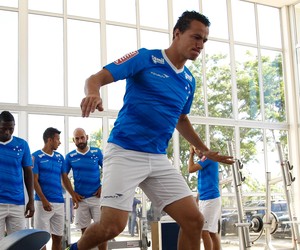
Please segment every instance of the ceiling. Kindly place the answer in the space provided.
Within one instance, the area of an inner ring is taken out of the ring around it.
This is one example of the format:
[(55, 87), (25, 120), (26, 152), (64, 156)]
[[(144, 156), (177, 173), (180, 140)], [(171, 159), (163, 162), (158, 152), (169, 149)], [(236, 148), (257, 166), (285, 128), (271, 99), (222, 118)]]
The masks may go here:
[(298, 0), (242, 0), (244, 1), (256, 3), (258, 3), (271, 6), (277, 7), (281, 7), (291, 5), (297, 3), (299, 3), (300, 1)]

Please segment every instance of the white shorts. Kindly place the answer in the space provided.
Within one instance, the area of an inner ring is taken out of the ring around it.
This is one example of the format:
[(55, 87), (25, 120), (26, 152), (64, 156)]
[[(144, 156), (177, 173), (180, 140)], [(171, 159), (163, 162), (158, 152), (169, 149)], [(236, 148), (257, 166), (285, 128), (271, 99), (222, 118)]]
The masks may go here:
[(37, 229), (43, 230), (48, 232), (51, 234), (59, 236), (63, 236), (64, 232), (64, 224), (65, 220), (64, 211), (64, 203), (51, 203), (52, 211), (48, 211), (44, 210), (43, 206), (41, 201), (35, 201), (35, 205), (34, 224), (34, 228)]
[(100, 219), (100, 199), (95, 196), (94, 196), (82, 200), (82, 201), (78, 203), (79, 205), (77, 209), (75, 209), (75, 224), (77, 228), (81, 229), (86, 228), (91, 224), (91, 220), (95, 221), (99, 221)]
[(207, 200), (199, 200), (199, 208), (204, 217), (204, 223), (203, 230), (206, 230), (212, 233), (217, 233), (218, 231), (218, 220), (220, 219), (221, 209), (221, 197), (218, 197), (218, 198)]
[(144, 191), (146, 195), (152, 202), (155, 207), (161, 212), (164, 207), (178, 200), (188, 196), (192, 196), (192, 193), (182, 175), (176, 168), (172, 166), (166, 155), (162, 154), (154, 154), (128, 150), (109, 142), (104, 153), (103, 176), (103, 182), (101, 196), (101, 206), (106, 206), (128, 211), (132, 211), (132, 203), (136, 187), (140, 187)]
[(9, 234), (10, 234), (17, 231), (25, 229), (26, 220), (24, 214), (25, 210), (25, 206), (24, 205), (4, 204), (0, 204), (0, 241), (5, 235), (5, 229), (8, 235)]

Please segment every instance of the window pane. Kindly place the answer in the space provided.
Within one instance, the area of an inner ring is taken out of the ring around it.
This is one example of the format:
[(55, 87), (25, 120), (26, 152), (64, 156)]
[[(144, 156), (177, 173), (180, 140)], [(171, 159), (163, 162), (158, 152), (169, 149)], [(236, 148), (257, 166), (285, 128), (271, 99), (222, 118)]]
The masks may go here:
[(267, 50), (261, 50), (262, 60), (262, 73), (263, 79), (264, 97), (265, 119), (270, 121), (277, 122), (282, 122), (286, 121), (285, 101), (285, 97), (284, 92), (285, 86), (283, 81), (282, 64), (282, 54), (279, 52)]
[(89, 117), (88, 119), (80, 117), (69, 117), (69, 152), (77, 148), (76, 147), (76, 146), (72, 140), (73, 138), (73, 133), (76, 128), (83, 128), (88, 136), (88, 144), (89, 146), (98, 147), (102, 149), (103, 149), (103, 141), (102, 143), (103, 138), (102, 119), (100, 118), (95, 118)]
[(67, 14), (69, 15), (73, 15), (86, 17), (95, 18), (99, 18), (100, 9), (99, 4), (100, 1), (98, 0), (87, 0), (89, 1), (83, 0), (68, 0), (67, 3)]
[(105, 2), (106, 15), (106, 19), (108, 20), (133, 24), (137, 23), (136, 22), (136, 8), (135, 1), (129, 0), (110, 0)]
[[(63, 11), (63, 0), (42, 0), (44, 1), (38, 0), (28, 0), (28, 8), (31, 10), (38, 10), (42, 11), (58, 13), (62, 13)], [(69, 1), (71, 0), (67, 0)]]
[(244, 42), (255, 44), (257, 43), (256, 38), (255, 17), (254, 10), (254, 6), (253, 4), (238, 0), (232, 0), (232, 9), (233, 29), (234, 39), (235, 41)]
[[(182, 136), (180, 134), (179, 138), (180, 148), (180, 170), (182, 174), (189, 186), (192, 191), (197, 192), (197, 179), (198, 174), (197, 170), (196, 172), (190, 174), (188, 170), (188, 162), (190, 154), (190, 148), (189, 150), (190, 145), (188, 141)], [(202, 140), (204, 143), (206, 140), (205, 136), (206, 134), (206, 126), (201, 124), (193, 124), (193, 126), (195, 130)], [(168, 159), (170, 159), (172, 163), (174, 160), (173, 148), (177, 146), (173, 144), (173, 140), (170, 140), (170, 142), (167, 151)]]
[(3, 91), (0, 91), (0, 102), (14, 103), (18, 103), (18, 13), (14, 12), (4, 11), (0, 11), (0, 32), (1, 36), (0, 43), (0, 67), (1, 71), (0, 78), (0, 89)]
[(49, 127), (53, 127), (61, 131), (60, 138), (61, 145), (58, 147), (57, 151), (64, 155), (65, 155), (65, 151), (64, 130), (64, 117), (62, 116), (46, 115), (39, 115), (29, 114), (28, 117), (28, 138), (29, 138), (28, 142), (32, 153), (43, 148), (44, 145), (43, 136), (44, 131)]
[(258, 5), (258, 12), (260, 43), (261, 45), (266, 46), (270, 46), (280, 48), (282, 47), (281, 42), (281, 31), (280, 26), (281, 28), (280, 20), (279, 9), (261, 5)]
[[(227, 142), (230, 141), (234, 142), (234, 127), (211, 125), (209, 127), (210, 145), (210, 149), (214, 151), (220, 152), (220, 154), (226, 155), (230, 154), (228, 152), (228, 147)], [(220, 163), (219, 168), (223, 175), (223, 178), (226, 178), (230, 176), (232, 167), (231, 165), (223, 164)], [(228, 186), (226, 190), (227, 192), (230, 191), (231, 186)]]
[(294, 8), (295, 12), (295, 16), (296, 32), (297, 38), (298, 48), (300, 45), (300, 3), (298, 4), (296, 4)]
[(152, 1), (146, 0), (141, 0), (139, 1), (140, 5), (140, 24), (143, 26), (154, 27), (159, 28), (168, 29), (168, 17), (167, 0), (150, 0)]
[(14, 7), (18, 7), (18, 0), (0, 0), (0, 6)]
[(199, 1), (197, 0), (184, 0), (186, 1), (178, 0), (173, 0), (173, 19), (174, 25), (175, 25), (178, 19), (182, 14), (183, 12), (187, 10), (191, 11), (192, 10), (199, 11)]
[(287, 137), (288, 131), (282, 130), (266, 130), (267, 148), (267, 159), (268, 167), (267, 171), (272, 172), (272, 178), (279, 177), (283, 176), (282, 175), (282, 170), (280, 162), (278, 149), (277, 146), (277, 142), (279, 142), (282, 150), (282, 155), (284, 159), (284, 160), (288, 159), (288, 139)]
[(257, 50), (253, 48), (244, 46), (235, 46), (236, 70), (237, 93), (238, 97), (238, 118), (244, 120), (242, 119), (257, 120), (261, 120), (260, 99), (260, 91), (259, 84), (258, 71)]
[(141, 30), (141, 48), (154, 49), (164, 49), (169, 47), (169, 34), (165, 33), (155, 32), (151, 31)]
[(84, 87), (85, 81), (91, 74), (95, 73), (101, 69), (100, 58), (100, 28), (98, 23), (85, 22), (85, 21), (68, 20), (68, 106), (79, 107), (81, 101), (84, 96)]
[(226, 0), (203, 0), (203, 14), (207, 16), (211, 23), (209, 35), (211, 37), (224, 38), (224, 39), (228, 38), (228, 25)]
[(240, 137), (241, 139), (240, 144), (240, 148), (241, 162), (243, 165), (243, 176), (247, 178), (243, 185), (243, 189), (247, 190), (249, 192), (254, 192), (265, 191), (265, 173), (266, 171), (264, 161), (263, 133), (264, 132), (260, 129), (244, 128), (240, 128)]
[[(134, 29), (117, 26), (107, 25), (107, 53), (108, 63), (112, 62), (130, 52), (137, 50), (137, 45), (136, 30)], [(119, 110), (123, 103), (123, 98), (125, 91), (125, 80), (116, 82), (118, 83), (113, 83), (108, 85), (108, 108), (110, 109)], [(122, 46), (116, 46), (119, 45), (115, 42), (120, 40), (120, 36), (122, 39)]]
[(231, 76), (230, 61), (229, 48), (228, 44), (210, 41), (206, 45), (205, 49), (206, 65), (205, 63), (206, 71), (207, 94), (208, 110), (209, 116), (215, 117), (219, 117), (228, 118), (232, 117), (232, 89)]
[(29, 66), (28, 64), (29, 72), (28, 71), (29, 84), (28, 95), (30, 104), (37, 104), (58, 106), (62, 106), (64, 103), (63, 62), (63, 24), (61, 18), (33, 15), (29, 15)]
[(204, 94), (203, 77), (202, 58), (203, 57), (199, 57), (199, 58), (191, 63), (188, 67), (191, 72), (193, 75), (196, 81), (196, 87), (194, 95), (194, 97), (190, 113), (191, 115), (204, 116), (205, 116), (205, 99)]
[[(19, 131), (19, 117), (18, 113), (12, 113), (12, 112), (10, 113), (14, 116), (15, 122), (15, 126), (13, 135), (18, 137)], [(0, 114), (2, 111), (1, 109)], [(23, 139), (25, 139), (24, 137)]]

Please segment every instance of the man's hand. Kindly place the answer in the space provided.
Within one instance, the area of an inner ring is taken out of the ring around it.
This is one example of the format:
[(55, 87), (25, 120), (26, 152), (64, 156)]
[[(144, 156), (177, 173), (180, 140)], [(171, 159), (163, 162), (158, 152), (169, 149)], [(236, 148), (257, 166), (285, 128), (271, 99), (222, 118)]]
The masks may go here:
[(29, 201), (26, 206), (25, 213), (24, 211), (25, 218), (29, 218), (33, 217), (35, 210), (34, 206), (34, 202), (33, 201)]
[(45, 211), (52, 211), (52, 207), (48, 200), (44, 200), (43, 202), (42, 200), (43, 207)]
[(100, 198), (101, 194), (102, 187), (101, 189), (101, 187), (92, 195), (94, 195), (98, 198)]
[(219, 155), (219, 153), (218, 152), (210, 151), (211, 150), (202, 152), (204, 156), (205, 155), (208, 158), (214, 161), (227, 164), (233, 164), (235, 161), (232, 156)]
[(82, 111), (82, 117), (87, 117), (97, 109), (98, 111), (102, 111), (104, 110), (102, 104), (102, 100), (100, 96), (98, 95), (89, 95), (82, 99), (80, 106)]
[(72, 195), (73, 208), (76, 209), (78, 208), (79, 204), (79, 202), (83, 201), (81, 200), (84, 199), (84, 196), (79, 195), (78, 193), (74, 192), (73, 197)]

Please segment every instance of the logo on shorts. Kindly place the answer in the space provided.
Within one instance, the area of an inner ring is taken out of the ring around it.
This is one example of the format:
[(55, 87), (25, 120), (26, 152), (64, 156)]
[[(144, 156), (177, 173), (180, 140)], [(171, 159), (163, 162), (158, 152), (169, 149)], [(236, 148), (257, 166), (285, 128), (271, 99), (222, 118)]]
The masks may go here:
[(103, 197), (107, 199), (108, 198), (118, 198), (123, 196), (123, 194), (120, 194), (116, 193), (115, 195), (111, 195), (105, 196)]

